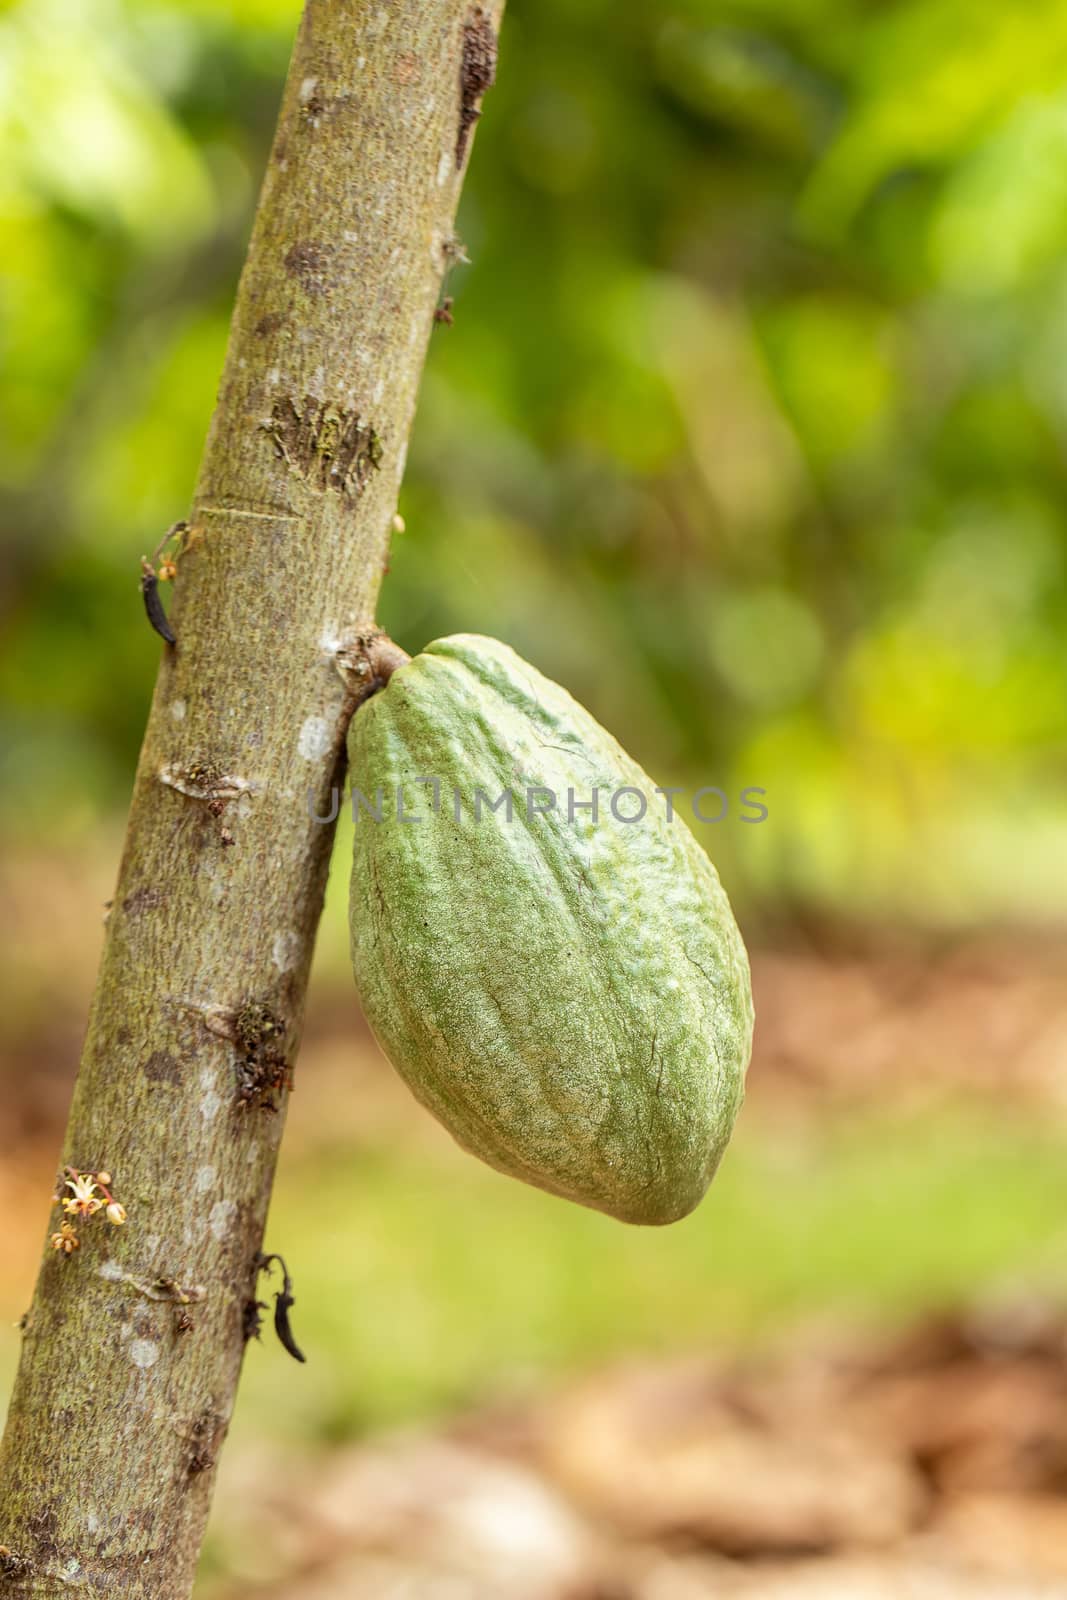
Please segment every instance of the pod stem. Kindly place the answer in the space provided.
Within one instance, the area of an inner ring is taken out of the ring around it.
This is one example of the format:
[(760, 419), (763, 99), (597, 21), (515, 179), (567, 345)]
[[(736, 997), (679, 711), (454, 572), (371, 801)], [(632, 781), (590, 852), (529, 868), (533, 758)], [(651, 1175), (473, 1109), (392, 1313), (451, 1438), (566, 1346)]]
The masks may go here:
[(376, 679), (383, 686), (388, 682), (394, 672), (411, 661), (411, 656), (382, 631), (366, 646), (366, 658)]
[(411, 657), (382, 630), (372, 628), (356, 635), (351, 642), (339, 651), (336, 658), (338, 669), (350, 692), (352, 715), (369, 699), (385, 687), (394, 673), (410, 662)]

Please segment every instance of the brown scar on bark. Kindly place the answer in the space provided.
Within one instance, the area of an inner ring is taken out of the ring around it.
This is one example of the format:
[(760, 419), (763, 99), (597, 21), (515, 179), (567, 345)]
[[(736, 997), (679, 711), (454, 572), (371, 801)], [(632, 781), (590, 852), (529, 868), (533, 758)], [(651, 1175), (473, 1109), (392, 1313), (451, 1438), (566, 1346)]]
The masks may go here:
[(254, 1104), (274, 1113), (280, 1108), (280, 1098), (292, 1085), (292, 1070), (287, 1058), (284, 1042), (286, 1022), (266, 1004), (249, 999), (238, 1010), (233, 1021), (234, 1041), (238, 1050), (238, 1099), (245, 1106)]
[(260, 317), (255, 326), (254, 333), (257, 338), (269, 337), (285, 326), (286, 318), (281, 312), (269, 312)]
[(35, 1569), (35, 1563), (29, 1558), (18, 1554), (6, 1545), (0, 1545), (0, 1577), (15, 1579), (29, 1578)]
[(285, 461), (291, 472), (321, 491), (358, 496), (373, 473), (380, 469), (384, 453), (381, 437), (373, 425), (365, 421), (354, 411), (342, 409), (312, 396), (305, 396), (300, 402), (286, 397), (275, 402), (269, 419), (259, 425), (273, 440), (276, 456)]
[(481, 115), (480, 100), (495, 82), (498, 52), (497, 36), (489, 15), (481, 6), (476, 6), (465, 21), (461, 67), (461, 100), (459, 128), (456, 149), (456, 168), (462, 169), (474, 125)]
[(249, 998), (233, 1008), (203, 1005), (179, 998), (171, 1001), (181, 1008), (196, 1013), (208, 1032), (232, 1045), (236, 1056), (236, 1100), (240, 1107), (256, 1106), (271, 1113), (278, 1112), (283, 1094), (292, 1088), (292, 1066), (287, 1055), (285, 1039), (287, 1028), (286, 1020), (266, 1002)]
[(289, 274), (295, 277), (309, 296), (319, 296), (330, 295), (330, 286), (327, 271), (333, 252), (332, 247), (321, 245), (313, 241), (295, 243), (284, 256), (284, 266)]
[(208, 760), (199, 760), (182, 767), (163, 766), (158, 773), (158, 779), (162, 784), (175, 790), (188, 798), (213, 804), (234, 799), (251, 790), (252, 786), (247, 779), (227, 773), (215, 762)]
[(181, 1434), (193, 1445), (187, 1465), (188, 1476), (193, 1477), (211, 1469), (215, 1464), (218, 1452), (225, 1435), (227, 1426), (225, 1417), (209, 1407), (194, 1420), (188, 1433)]
[(110, 1262), (98, 1269), (98, 1275), (109, 1282), (126, 1285), (145, 1298), (151, 1301), (169, 1303), (181, 1307), (205, 1301), (208, 1292), (205, 1286), (198, 1284), (189, 1284), (184, 1286), (172, 1277), (160, 1276), (150, 1280), (141, 1279)]
[(254, 1296), (254, 1290), (252, 1297), (246, 1299), (242, 1305), (242, 1341), (246, 1343), (253, 1338), (260, 1339), (262, 1315), (268, 1308), (266, 1303), (258, 1301)]
[(181, 1065), (178, 1059), (165, 1051), (159, 1050), (152, 1052), (142, 1067), (143, 1074), (150, 1082), (167, 1083), (177, 1087), (181, 1085), (182, 1081)]
[[(157, 775), (159, 782), (188, 798), (205, 804), (207, 812), (218, 824), (218, 842), (224, 848), (235, 846), (236, 840), (231, 828), (222, 820), (231, 801), (251, 791), (254, 786), (247, 780), (238, 776), (225, 773), (216, 762), (199, 760), (182, 767), (162, 766)], [(197, 848), (203, 848), (208, 841), (202, 837), (197, 840)]]
[(123, 899), (121, 906), (123, 913), (129, 917), (137, 917), (142, 913), (162, 906), (166, 900), (165, 894), (157, 888), (149, 886), (143, 886)]

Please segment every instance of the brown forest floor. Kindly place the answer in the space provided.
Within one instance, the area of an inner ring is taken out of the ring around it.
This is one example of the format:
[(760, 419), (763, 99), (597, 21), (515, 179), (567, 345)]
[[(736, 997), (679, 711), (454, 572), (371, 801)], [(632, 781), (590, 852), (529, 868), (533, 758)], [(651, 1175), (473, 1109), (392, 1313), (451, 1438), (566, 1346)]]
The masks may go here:
[(296, 1475), (292, 1461), (255, 1459), (227, 1478), (220, 1514), (232, 1530), (244, 1520), (269, 1577), (208, 1585), (214, 1600), (250, 1595), (279, 1600), (383, 1600), (397, 1595), (439, 1600), (743, 1600), (1030, 1600), (1067, 1594), (1067, 1322), (1042, 1304), (1020, 1302), (973, 1316), (930, 1320), (889, 1342), (855, 1347), (822, 1340), (749, 1365), (686, 1361), (626, 1366), (595, 1375), (521, 1409), (472, 1415), (440, 1430), (410, 1433), (317, 1457)]

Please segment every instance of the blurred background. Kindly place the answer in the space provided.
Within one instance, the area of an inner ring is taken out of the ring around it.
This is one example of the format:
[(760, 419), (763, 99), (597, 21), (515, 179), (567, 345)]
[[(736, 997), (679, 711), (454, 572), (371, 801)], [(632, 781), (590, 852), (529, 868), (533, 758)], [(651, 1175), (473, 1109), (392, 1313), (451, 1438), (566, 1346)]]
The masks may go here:
[[(202, 1572), (203, 1597), (647, 1600), (1067, 1596), (1067, 1182), (1067, 999), (1067, 3), (989, 0), (509, 0), (498, 86), (488, 99), (460, 216), (471, 264), (454, 273), (455, 326), (434, 333), (381, 620), (410, 649), (459, 628), (501, 635), (585, 702), (663, 784), (766, 789), (769, 821), (701, 827), (752, 948), (759, 1025), (749, 1104), (719, 1179), (697, 1215), (664, 1233), (633, 1231), (501, 1179), (459, 1154), (392, 1077), (361, 1023), (345, 955), (343, 835), (318, 950), (307, 1034), (268, 1238), (294, 1271), (302, 1370), (271, 1341), (251, 1348)], [(0, 1389), (7, 1390), (32, 1279), (158, 652), (137, 597), (138, 559), (188, 506), (299, 8), (289, 0), (0, 0), (0, 776), (0, 1206)]]

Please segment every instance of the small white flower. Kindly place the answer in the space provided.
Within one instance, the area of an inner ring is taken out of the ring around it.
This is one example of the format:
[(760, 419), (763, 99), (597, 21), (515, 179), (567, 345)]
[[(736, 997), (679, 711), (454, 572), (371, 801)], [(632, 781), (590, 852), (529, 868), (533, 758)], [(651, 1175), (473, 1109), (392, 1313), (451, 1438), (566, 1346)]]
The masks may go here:
[(93, 1174), (75, 1173), (73, 1177), (66, 1180), (66, 1185), (72, 1192), (70, 1196), (64, 1197), (62, 1204), (68, 1215), (79, 1215), (90, 1217), (103, 1207), (104, 1202), (96, 1193), (97, 1186)]

